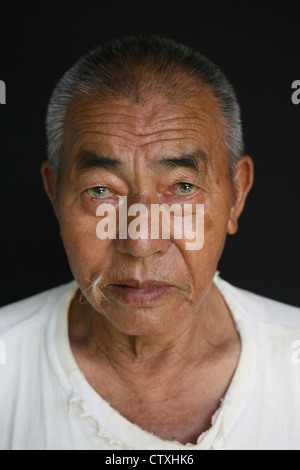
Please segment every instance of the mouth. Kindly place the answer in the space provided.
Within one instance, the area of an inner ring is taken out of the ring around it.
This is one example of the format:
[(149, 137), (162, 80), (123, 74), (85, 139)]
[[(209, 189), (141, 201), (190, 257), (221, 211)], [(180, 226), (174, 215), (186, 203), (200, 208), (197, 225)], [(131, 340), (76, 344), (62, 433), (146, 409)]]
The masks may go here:
[(131, 280), (124, 280), (113, 283), (109, 285), (117, 299), (124, 304), (128, 305), (137, 306), (146, 306), (155, 303), (171, 291), (174, 287), (167, 283), (153, 280), (149, 280), (141, 282), (140, 281), (129, 279)]

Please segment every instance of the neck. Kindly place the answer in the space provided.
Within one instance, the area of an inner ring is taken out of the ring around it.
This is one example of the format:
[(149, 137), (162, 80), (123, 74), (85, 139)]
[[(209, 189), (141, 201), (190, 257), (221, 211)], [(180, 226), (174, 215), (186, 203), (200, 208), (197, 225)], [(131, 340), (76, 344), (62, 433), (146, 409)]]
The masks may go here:
[(128, 386), (143, 397), (147, 394), (152, 397), (157, 393), (167, 394), (174, 384), (183, 382), (182, 377), (189, 373), (192, 367), (208, 360), (223, 350), (238, 337), (232, 318), (223, 298), (213, 283), (205, 301), (187, 316), (183, 322), (163, 335), (151, 335), (131, 336), (118, 331), (104, 316), (94, 311), (89, 304), (83, 304), (79, 302), (80, 297), (79, 293), (75, 296), (70, 309), (70, 319), (69, 326), (71, 346), (78, 363), (82, 362), (82, 358), (86, 357), (86, 364), (92, 362), (94, 367), (105, 368), (110, 374), (114, 374), (120, 382)]

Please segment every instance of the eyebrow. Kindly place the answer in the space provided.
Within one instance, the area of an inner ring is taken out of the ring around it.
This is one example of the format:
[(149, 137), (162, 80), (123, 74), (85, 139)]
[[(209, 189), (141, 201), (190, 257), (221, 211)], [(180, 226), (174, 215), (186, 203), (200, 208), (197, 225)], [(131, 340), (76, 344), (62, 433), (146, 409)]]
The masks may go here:
[[(200, 165), (206, 171), (209, 160), (208, 155), (203, 150), (199, 149), (190, 154), (187, 154), (176, 157), (166, 157), (153, 162), (153, 166), (157, 168), (167, 168), (182, 167), (191, 169), (199, 173), (200, 169)], [(96, 168), (115, 169), (121, 169), (119, 168), (125, 164), (120, 160), (103, 155), (99, 155), (93, 152), (85, 150), (82, 150), (75, 158), (75, 166), (77, 171)]]
[(76, 169), (80, 171), (80, 170), (96, 168), (117, 169), (121, 167), (123, 163), (117, 159), (108, 157), (104, 155), (98, 155), (90, 151), (84, 150), (78, 154), (75, 158), (76, 164), (75, 162)]
[(182, 167), (191, 169), (199, 173), (201, 165), (206, 172), (209, 160), (208, 156), (203, 150), (199, 149), (193, 153), (184, 155), (177, 157), (162, 158), (155, 163), (155, 166), (166, 168), (177, 167)]

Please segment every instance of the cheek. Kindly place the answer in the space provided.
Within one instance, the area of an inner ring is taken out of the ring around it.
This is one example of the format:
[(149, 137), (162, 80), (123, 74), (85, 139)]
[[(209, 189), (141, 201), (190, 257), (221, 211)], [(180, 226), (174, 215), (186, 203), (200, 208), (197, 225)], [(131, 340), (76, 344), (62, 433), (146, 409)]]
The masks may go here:
[(223, 251), (226, 238), (226, 233), (227, 223), (226, 214), (220, 215), (217, 218), (215, 214), (206, 212), (204, 216), (204, 242), (202, 248), (198, 250), (186, 250), (185, 246), (186, 240), (176, 240), (176, 243), (181, 252), (188, 267), (188, 270), (192, 277), (194, 286), (196, 292), (202, 291), (205, 286), (210, 284), (217, 269), (218, 263)]
[[(214, 251), (219, 251), (219, 245), (223, 246), (226, 237), (228, 220), (226, 207), (223, 211), (215, 211), (208, 205), (204, 205), (204, 213), (202, 211), (197, 214), (193, 213), (192, 225), (190, 224), (190, 220), (184, 219), (183, 224), (187, 226), (182, 229), (183, 236), (182, 239), (176, 239), (172, 235), (173, 243), (175, 243), (181, 251), (186, 253), (188, 256), (190, 251), (193, 257), (200, 257), (209, 251), (210, 255)], [(198, 246), (200, 246), (200, 241), (204, 243), (198, 250), (197, 243), (193, 242), (199, 240)], [(185, 248), (190, 245), (190, 250)], [(199, 223), (195, 222), (199, 219)]]
[(204, 240), (203, 253), (211, 259), (214, 263), (218, 262), (221, 255), (223, 251), (227, 233), (227, 228), (228, 220), (227, 211), (224, 207), (224, 211), (216, 213), (211, 212), (205, 215), (205, 235)]
[(99, 220), (93, 217), (87, 216), (78, 217), (78, 215), (71, 214), (62, 218), (63, 222), (60, 225), (60, 232), (70, 266), (72, 272), (75, 278), (78, 276), (90, 279), (91, 275), (99, 269), (106, 257), (107, 252), (111, 242), (109, 239), (101, 240), (97, 237), (96, 230), (97, 224)]

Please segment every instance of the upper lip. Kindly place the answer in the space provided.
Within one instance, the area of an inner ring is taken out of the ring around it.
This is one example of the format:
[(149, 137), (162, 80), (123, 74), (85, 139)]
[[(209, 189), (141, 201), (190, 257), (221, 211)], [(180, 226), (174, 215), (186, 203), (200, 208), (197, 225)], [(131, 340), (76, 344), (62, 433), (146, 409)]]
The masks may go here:
[(141, 281), (133, 279), (127, 279), (125, 280), (119, 280), (115, 282), (111, 283), (114, 285), (125, 286), (132, 287), (138, 289), (142, 289), (154, 287), (166, 287), (171, 285), (166, 282), (154, 280), (147, 280)]

